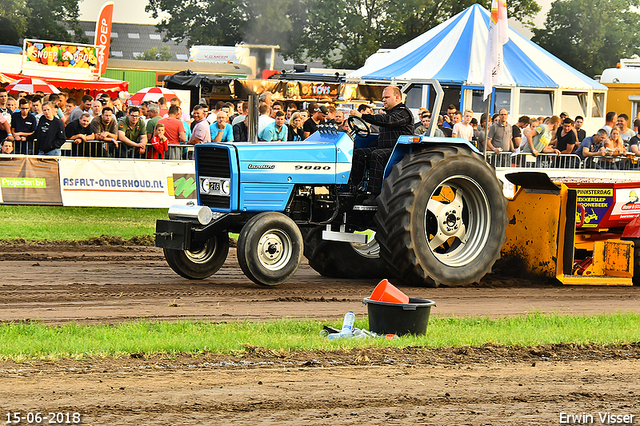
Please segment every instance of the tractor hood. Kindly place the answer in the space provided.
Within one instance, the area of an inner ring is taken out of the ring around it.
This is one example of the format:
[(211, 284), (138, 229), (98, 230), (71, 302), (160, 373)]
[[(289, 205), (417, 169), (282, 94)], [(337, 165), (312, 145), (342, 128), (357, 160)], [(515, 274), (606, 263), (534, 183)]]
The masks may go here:
[(320, 184), (334, 184), (346, 183), (350, 172), (353, 149), (353, 142), (347, 134), (341, 133), (330, 135), (323, 135), (319, 133), (302, 142), (262, 142), (256, 143), (240, 142), (232, 144), (237, 154), (238, 168), (241, 183)]

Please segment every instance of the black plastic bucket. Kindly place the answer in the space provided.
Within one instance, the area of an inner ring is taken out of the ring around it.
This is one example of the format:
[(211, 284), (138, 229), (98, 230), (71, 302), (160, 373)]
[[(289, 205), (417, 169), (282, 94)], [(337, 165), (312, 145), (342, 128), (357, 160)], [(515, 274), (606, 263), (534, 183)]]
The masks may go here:
[(369, 322), (369, 330), (378, 334), (395, 334), (399, 336), (406, 334), (413, 334), (418, 335), (426, 333), (431, 307), (437, 305), (433, 301), (425, 299), (413, 298), (409, 298), (409, 303), (403, 304), (378, 301), (365, 298), (362, 302), (367, 305)]

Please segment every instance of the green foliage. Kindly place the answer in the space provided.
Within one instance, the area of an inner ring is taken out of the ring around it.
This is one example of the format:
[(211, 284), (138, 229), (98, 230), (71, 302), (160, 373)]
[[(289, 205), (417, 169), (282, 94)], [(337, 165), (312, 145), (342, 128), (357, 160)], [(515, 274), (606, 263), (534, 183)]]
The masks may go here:
[(100, 208), (96, 207), (64, 207), (42, 206), (19, 206), (1, 205), (0, 210), (0, 240), (9, 240), (21, 238), (28, 241), (57, 240), (70, 241), (83, 240), (104, 235), (121, 237), (127, 239), (135, 236), (152, 235), (155, 229), (155, 221), (166, 217), (167, 209)]
[(169, 47), (166, 45), (159, 49), (155, 46), (151, 48), (134, 59), (140, 60), (155, 61), (169, 61), (172, 55)]
[[(57, 359), (65, 357), (126, 356), (131, 353), (159, 354), (170, 353), (197, 353), (205, 351), (221, 354), (243, 353), (247, 347), (261, 347), (277, 351), (304, 350), (337, 350), (356, 347), (457, 347), (490, 344), (510, 346), (530, 346), (559, 343), (614, 345), (637, 342), (640, 325), (640, 315), (631, 313), (588, 316), (569, 316), (554, 314), (532, 314), (516, 317), (492, 319), (487, 317), (457, 318), (431, 317), (426, 336), (404, 336), (399, 339), (345, 339), (330, 341), (318, 334), (325, 322), (306, 320), (300, 321), (288, 319), (265, 322), (234, 322), (217, 324), (200, 321), (159, 322), (139, 321), (117, 324), (82, 325), (73, 323), (60, 326), (48, 326), (38, 322), (18, 323), (7, 323), (0, 325), (0, 358), (22, 361), (32, 359)], [(367, 318), (356, 320), (356, 327), (367, 328)], [(339, 328), (339, 322), (332, 323)]]
[(321, 0), (307, 0), (308, 10), (308, 24), (304, 30), (300, 43), (301, 49), (298, 53), (299, 57), (318, 58), (324, 58), (325, 65), (341, 68), (354, 68), (363, 64), (367, 57), (374, 53), (380, 46), (385, 29), (383, 25), (383, 14), (376, 13), (377, 8), (381, 9), (390, 2), (386, 0), (373, 1), (361, 0), (337, 0), (333, 2), (325, 2)]
[(640, 33), (638, 26), (640, 15), (634, 9), (640, 4), (639, 0), (556, 0), (552, 5), (545, 22), (545, 28), (534, 30), (534, 42), (588, 76), (599, 74), (606, 68), (615, 66), (620, 58), (629, 57), (640, 52)]
[(14, 22), (9, 19), (5, 17), (0, 17), (0, 44), (18, 46), (20, 38)]
[[(175, 2), (171, 0), (150, 0), (146, 9), (156, 18), (160, 12), (167, 12), (169, 17), (162, 20), (157, 28), (166, 31), (166, 39), (186, 40), (188, 44), (231, 45), (242, 42), (281, 45), (281, 53), (298, 61), (322, 58), (327, 66), (356, 68), (364, 64), (365, 59), (382, 47), (396, 47), (432, 28), (475, 3), (475, 1), (433, 0), (334, 0), (330, 2), (319, 0), (189, 0), (183, 2)], [(534, 0), (514, 0), (508, 4), (508, 14), (526, 23), (528, 18), (536, 14), (541, 8)], [(483, 5), (489, 9), (491, 1), (484, 1)]]
[(286, 54), (292, 51), (297, 44), (297, 35), (302, 29), (306, 18), (304, 5), (301, 0), (213, 0), (176, 2), (172, 0), (149, 0), (146, 10), (156, 19), (160, 12), (166, 12), (170, 17), (163, 18), (157, 26), (158, 30), (165, 31), (165, 40), (186, 41), (188, 45), (217, 45), (232, 46), (243, 41), (254, 44), (276, 44), (281, 46), (281, 51)]
[(158, 30), (166, 32), (165, 41), (174, 40), (181, 41), (186, 40), (189, 45), (203, 44), (208, 45), (234, 45), (243, 38), (244, 22), (242, 10), (235, 0), (187, 0), (180, 2), (172, 0), (150, 0), (145, 10), (152, 13), (153, 18), (157, 18), (160, 12), (166, 12), (170, 17), (163, 18), (157, 26)]
[(27, 25), (27, 18), (32, 11), (26, 7), (25, 0), (2, 0), (0, 8), (0, 24), (2, 28), (0, 36), (0, 43), (14, 45), (18, 45), (19, 41), (18, 39), (24, 37), (24, 33)]
[[(59, 41), (65, 41), (88, 42), (79, 25), (78, 17), (79, 13), (78, 0), (3, 0), (0, 9), (0, 22), (2, 28), (0, 32), (0, 43), (18, 44), (14, 37)], [(70, 35), (65, 26), (75, 31), (75, 36)], [(15, 32), (9, 31), (10, 26)]]
[[(56, 41), (79, 41), (83, 32), (79, 25), (78, 20), (79, 13), (78, 0), (26, 0), (25, 7), (31, 11), (26, 23), (25, 37)], [(78, 36), (72, 36), (65, 27), (66, 23)]]

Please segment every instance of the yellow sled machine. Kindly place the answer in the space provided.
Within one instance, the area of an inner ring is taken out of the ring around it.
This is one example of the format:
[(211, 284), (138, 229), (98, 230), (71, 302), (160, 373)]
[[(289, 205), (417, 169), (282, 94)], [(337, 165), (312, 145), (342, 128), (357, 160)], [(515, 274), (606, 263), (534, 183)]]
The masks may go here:
[(637, 196), (640, 192), (640, 182), (608, 182), (601, 180), (575, 180), (564, 182), (552, 182), (546, 174), (535, 172), (506, 174), (506, 178), (515, 185), (515, 192), (507, 207), (509, 222), (507, 229), (507, 239), (502, 251), (503, 257), (514, 259), (531, 274), (557, 279), (564, 284), (591, 285), (640, 285), (640, 203)]

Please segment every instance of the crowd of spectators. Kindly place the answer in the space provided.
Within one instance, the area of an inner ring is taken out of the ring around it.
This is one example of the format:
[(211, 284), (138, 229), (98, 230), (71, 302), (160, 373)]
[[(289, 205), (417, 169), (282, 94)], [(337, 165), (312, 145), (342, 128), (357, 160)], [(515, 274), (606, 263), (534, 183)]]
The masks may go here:
[[(79, 101), (65, 93), (48, 95), (20, 93), (17, 99), (8, 96), (6, 90), (0, 88), (0, 140), (10, 141), (16, 154), (35, 154), (59, 156), (66, 141), (71, 141), (71, 156), (129, 158), (186, 158), (186, 150), (179, 146), (209, 142), (248, 141), (249, 123), (245, 103), (217, 102), (212, 108), (205, 102), (195, 105), (191, 113), (182, 110), (179, 98), (170, 99), (169, 104), (164, 97), (155, 102), (144, 102), (140, 105), (125, 107), (127, 99), (118, 97), (114, 100), (107, 94), (103, 94), (94, 99), (91, 95), (84, 95)], [(260, 141), (302, 141), (315, 132), (320, 124), (332, 123), (341, 131), (348, 131), (346, 120), (350, 112), (337, 109), (335, 105), (321, 105), (311, 101), (304, 110), (293, 102), (285, 103), (274, 100), (271, 92), (265, 92), (259, 98), (258, 137)], [(361, 112), (372, 113), (371, 106), (361, 105)]]
[[(65, 141), (72, 141), (71, 156), (162, 159), (186, 157), (186, 149), (177, 146), (213, 142), (248, 141), (249, 125), (245, 102), (218, 102), (211, 108), (205, 102), (195, 105), (191, 113), (182, 110), (180, 98), (164, 99), (126, 108), (126, 98), (112, 99), (107, 93), (94, 98), (86, 94), (78, 102), (67, 94), (20, 93), (16, 98), (9, 96), (6, 90), (0, 88), (0, 144), (2, 154), (35, 154), (59, 156)], [(515, 124), (509, 124), (508, 110), (502, 109), (492, 116), (488, 126), (486, 114), (482, 114), (479, 123), (471, 110), (460, 111), (453, 105), (449, 105), (445, 114), (438, 116), (431, 136), (463, 138), (479, 149), (496, 153), (563, 154), (576, 154), (582, 159), (595, 156), (621, 156), (629, 154), (640, 155), (639, 119), (634, 120), (631, 129), (629, 117), (625, 114), (607, 113), (603, 127), (589, 137), (582, 128), (585, 119), (579, 115), (573, 119), (564, 114), (548, 117), (520, 116)], [(347, 118), (352, 115), (373, 114), (373, 107), (363, 103), (355, 110), (340, 109), (338, 105), (309, 102), (303, 110), (297, 103), (275, 100), (269, 91), (259, 96), (258, 139), (262, 141), (303, 141), (324, 124), (332, 124), (340, 131), (348, 132)], [(421, 107), (414, 128), (414, 135), (427, 135), (431, 124), (432, 113)], [(369, 125), (371, 132), (378, 133), (377, 127)]]
[[(447, 114), (438, 117), (438, 124), (433, 135), (439, 137), (456, 137), (467, 139), (479, 149), (495, 153), (510, 153), (515, 154), (524, 153), (536, 155), (543, 154), (575, 154), (582, 160), (591, 157), (616, 157), (629, 155), (640, 156), (640, 119), (634, 119), (631, 129), (629, 115), (609, 111), (601, 128), (594, 134), (589, 136), (583, 128), (584, 118), (578, 115), (573, 119), (563, 112), (560, 116), (538, 117), (521, 116), (516, 123), (510, 125), (507, 110), (503, 109), (492, 116), (487, 131), (486, 114), (481, 114), (480, 124), (473, 117), (473, 112), (469, 110), (459, 112), (454, 105), (448, 105)], [(420, 122), (415, 124), (415, 135), (425, 135), (431, 121), (431, 112), (422, 108), (419, 114)]]
[[(71, 156), (163, 159), (170, 150), (168, 146), (185, 144), (191, 136), (191, 118), (181, 110), (179, 97), (171, 99), (169, 105), (163, 97), (157, 102), (146, 102), (139, 106), (125, 106), (126, 98), (113, 99), (107, 94), (101, 94), (95, 99), (90, 95), (84, 95), (79, 101), (65, 93), (46, 95), (42, 93), (28, 94), (22, 91), (16, 98), (10, 97), (5, 89), (0, 88), (0, 140), (3, 144), (2, 154), (15, 154), (60, 156), (62, 147), (67, 141), (71, 142)], [(175, 158), (182, 157), (182, 150), (176, 150)]]

